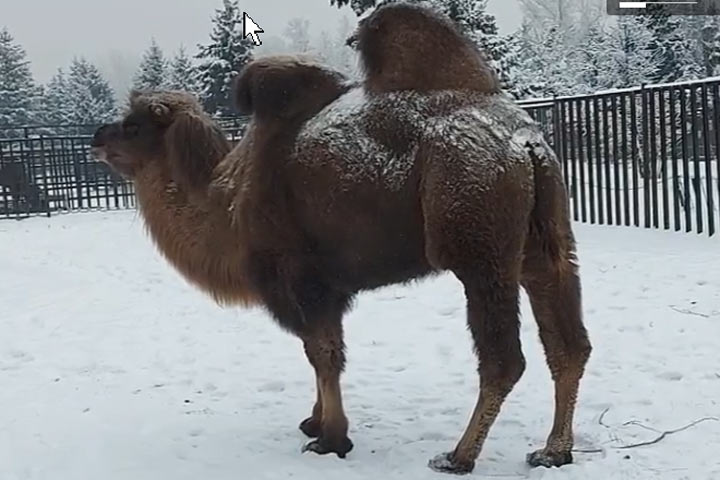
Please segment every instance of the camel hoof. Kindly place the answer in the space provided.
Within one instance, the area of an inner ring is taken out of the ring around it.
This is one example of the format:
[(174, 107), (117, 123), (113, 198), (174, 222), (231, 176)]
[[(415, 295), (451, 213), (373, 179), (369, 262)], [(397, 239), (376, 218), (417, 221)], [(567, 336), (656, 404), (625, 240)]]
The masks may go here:
[(312, 452), (321, 455), (325, 455), (335, 453), (339, 458), (344, 459), (349, 452), (353, 449), (353, 444), (351, 440), (346, 437), (340, 441), (336, 442), (330, 442), (321, 437), (308, 443), (303, 448), (302, 452)]
[(312, 417), (306, 419), (299, 425), (299, 429), (309, 438), (316, 438), (320, 437), (321, 433), (321, 422)]
[(474, 468), (474, 462), (466, 463), (461, 463), (456, 460), (453, 453), (446, 453), (439, 455), (429, 461), (428, 466), (433, 470), (440, 473), (447, 473), (459, 475), (463, 475), (471, 473)]
[(557, 467), (573, 463), (573, 457), (571, 452), (555, 452), (544, 450), (540, 450), (527, 455), (527, 463), (533, 467), (544, 467), (548, 468)]

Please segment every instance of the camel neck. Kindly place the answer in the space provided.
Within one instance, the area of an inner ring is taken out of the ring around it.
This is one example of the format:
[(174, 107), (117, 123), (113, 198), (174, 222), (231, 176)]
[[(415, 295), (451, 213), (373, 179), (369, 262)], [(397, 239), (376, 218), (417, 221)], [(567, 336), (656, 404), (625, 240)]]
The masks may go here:
[(230, 202), (215, 195), (210, 197), (208, 188), (200, 189), (191, 193), (185, 192), (174, 182), (156, 172), (150, 172), (135, 184), (141, 212), (150, 234), (158, 248), (166, 258), (185, 278), (205, 291), (221, 304), (248, 304), (253, 303), (244, 278), (242, 268), (244, 262), (240, 257), (242, 249), (238, 248), (238, 236), (233, 225), (228, 207)]

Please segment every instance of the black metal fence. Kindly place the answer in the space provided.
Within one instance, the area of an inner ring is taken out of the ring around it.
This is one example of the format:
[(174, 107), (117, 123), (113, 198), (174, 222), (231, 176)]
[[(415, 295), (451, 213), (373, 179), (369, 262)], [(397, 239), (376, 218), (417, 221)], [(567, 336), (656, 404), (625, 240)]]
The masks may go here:
[[(107, 165), (97, 162), (90, 156), (90, 142), (97, 125), (56, 126), (48, 125), (5, 130), (3, 136), (17, 135), (13, 138), (0, 139), (0, 218), (24, 218), (34, 215), (50, 215), (54, 213), (86, 210), (135, 208), (135, 198), (133, 186), (110, 170)], [(233, 142), (240, 137), (247, 122), (247, 118), (218, 118), (217, 120)]]
[[(565, 97), (519, 102), (527, 112), (540, 123), (562, 163), (564, 176), (570, 195), (572, 217), (578, 221), (599, 224), (632, 226), (702, 233), (714, 235), (720, 223), (720, 78), (703, 81), (652, 86), (571, 97)], [(41, 126), (16, 129), (17, 138), (0, 140), (0, 217), (13, 218), (64, 211), (94, 209), (135, 208), (133, 186), (112, 173), (107, 167), (92, 160), (89, 154), (90, 133), (96, 126)], [(220, 118), (219, 122), (233, 141), (239, 138), (247, 122), (246, 118)]]
[(110, 171), (106, 165), (94, 161), (89, 154), (89, 136), (56, 137), (0, 140), (0, 217), (20, 218), (36, 214), (50, 214), (54, 212), (93, 209), (132, 208), (136, 205), (132, 186)]
[(520, 102), (530, 115), (542, 124), (563, 166), (564, 177), (571, 196), (571, 210), (575, 220), (597, 224), (632, 226), (702, 233), (714, 236), (720, 222), (720, 78), (703, 81), (651, 86), (579, 96)]

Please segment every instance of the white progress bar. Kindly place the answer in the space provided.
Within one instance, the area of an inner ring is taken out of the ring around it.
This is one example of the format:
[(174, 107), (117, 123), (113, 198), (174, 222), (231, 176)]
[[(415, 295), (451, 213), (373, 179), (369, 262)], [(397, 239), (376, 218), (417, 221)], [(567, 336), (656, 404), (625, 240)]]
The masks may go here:
[(697, 5), (700, 1), (652, 1), (648, 2), (619, 2), (619, 9), (646, 9), (648, 4), (655, 4), (678, 5)]

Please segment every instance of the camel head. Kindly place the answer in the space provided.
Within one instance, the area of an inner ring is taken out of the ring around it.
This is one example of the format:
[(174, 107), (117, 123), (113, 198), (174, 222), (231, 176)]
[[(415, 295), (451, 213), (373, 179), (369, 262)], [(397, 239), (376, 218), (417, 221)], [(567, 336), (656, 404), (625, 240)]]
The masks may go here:
[(191, 95), (183, 92), (165, 91), (145, 92), (135, 91), (130, 94), (129, 107), (121, 121), (100, 127), (96, 132), (91, 144), (92, 152), (96, 159), (106, 163), (119, 174), (134, 181), (141, 181), (152, 165), (152, 172), (158, 172), (187, 188), (194, 188), (209, 182), (212, 169), (231, 149), (223, 133), (204, 112), (197, 100)]

